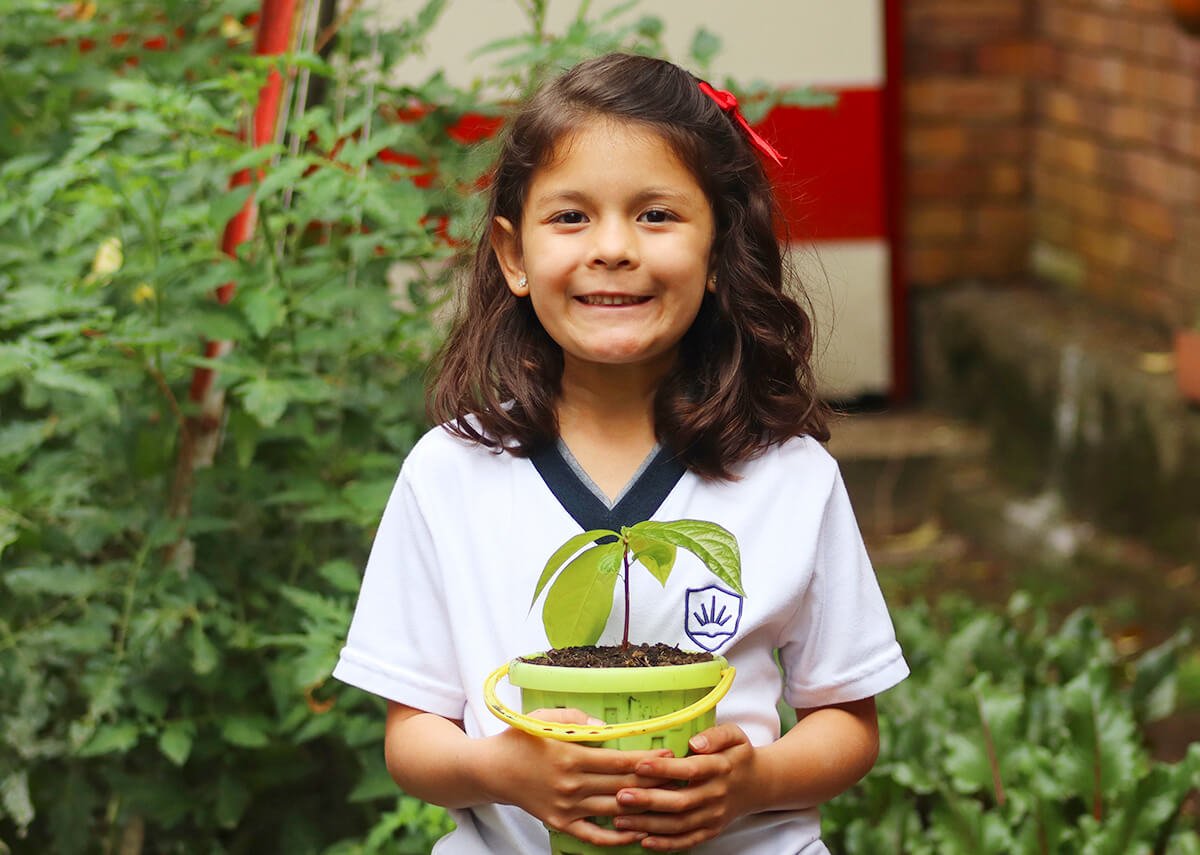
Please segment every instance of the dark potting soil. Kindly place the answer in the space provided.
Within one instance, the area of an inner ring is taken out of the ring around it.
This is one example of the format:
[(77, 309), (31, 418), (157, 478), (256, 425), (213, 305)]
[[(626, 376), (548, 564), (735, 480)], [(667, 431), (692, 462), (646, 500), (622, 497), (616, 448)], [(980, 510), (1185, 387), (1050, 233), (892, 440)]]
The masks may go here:
[(682, 651), (673, 645), (659, 644), (633, 644), (626, 646), (588, 646), (553, 649), (541, 655), (520, 658), (529, 664), (587, 668), (616, 667), (649, 667), (690, 664), (710, 661), (714, 658), (711, 653)]

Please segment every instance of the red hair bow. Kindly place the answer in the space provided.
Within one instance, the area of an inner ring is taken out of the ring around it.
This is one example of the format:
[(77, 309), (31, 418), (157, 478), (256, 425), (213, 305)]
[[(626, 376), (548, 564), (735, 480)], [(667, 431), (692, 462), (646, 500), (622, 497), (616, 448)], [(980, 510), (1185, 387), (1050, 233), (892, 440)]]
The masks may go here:
[(783, 157), (764, 139), (753, 129), (740, 111), (737, 99), (731, 92), (724, 90), (717, 90), (705, 81), (699, 81), (699, 89), (714, 101), (718, 107), (730, 115), (744, 130), (748, 136), (752, 145), (761, 153), (770, 158), (778, 165), (782, 166)]

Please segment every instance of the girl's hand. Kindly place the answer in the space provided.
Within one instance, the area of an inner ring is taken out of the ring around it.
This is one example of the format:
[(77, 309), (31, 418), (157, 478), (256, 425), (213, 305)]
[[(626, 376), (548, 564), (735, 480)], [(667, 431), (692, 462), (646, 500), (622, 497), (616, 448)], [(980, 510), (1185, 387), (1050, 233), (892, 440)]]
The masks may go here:
[[(621, 813), (614, 821), (616, 828), (648, 835), (641, 842), (646, 849), (668, 851), (690, 848), (715, 837), (734, 820), (756, 809), (753, 796), (756, 791), (756, 751), (741, 728), (730, 723), (711, 728), (693, 737), (689, 744), (694, 753), (688, 757), (647, 759), (635, 767), (635, 772), (643, 777), (660, 780), (660, 786), (653, 788), (638, 786), (626, 788), (616, 794)], [(668, 781), (686, 782), (686, 786), (672, 787)]]
[[(604, 846), (624, 845), (638, 841), (645, 834), (634, 830), (614, 830), (601, 827), (590, 821), (590, 817), (616, 815), (620, 810), (616, 797), (618, 791), (658, 786), (664, 781), (635, 773), (640, 764), (673, 756), (668, 749), (636, 752), (604, 749), (533, 736), (511, 728), (485, 741), (489, 743), (481, 762), (492, 798), (496, 802), (516, 805), (556, 830), (563, 831), (583, 841)], [(545, 709), (530, 713), (532, 717), (548, 721), (581, 724), (601, 724), (578, 709)]]

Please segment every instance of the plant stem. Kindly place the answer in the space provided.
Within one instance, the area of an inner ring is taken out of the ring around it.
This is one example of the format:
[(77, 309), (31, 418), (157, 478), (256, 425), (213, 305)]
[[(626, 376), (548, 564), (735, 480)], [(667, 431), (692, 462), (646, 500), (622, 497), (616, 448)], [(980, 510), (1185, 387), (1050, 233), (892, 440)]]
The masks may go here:
[(628, 541), (625, 541), (622, 559), (624, 567), (624, 623), (623, 632), (622, 649), (627, 649), (629, 645), (630, 609), (630, 574), (629, 551)]
[(1091, 706), (1093, 733), (1094, 737), (1093, 772), (1094, 781), (1093, 804), (1093, 818), (1098, 822), (1102, 822), (1104, 814), (1103, 805), (1103, 762), (1100, 729), (1097, 710), (1093, 699)]
[(984, 709), (982, 694), (976, 691), (976, 701), (984, 735), (987, 755), (993, 781), (993, 787), (997, 805), (1003, 807), (1006, 800), (995, 743)]

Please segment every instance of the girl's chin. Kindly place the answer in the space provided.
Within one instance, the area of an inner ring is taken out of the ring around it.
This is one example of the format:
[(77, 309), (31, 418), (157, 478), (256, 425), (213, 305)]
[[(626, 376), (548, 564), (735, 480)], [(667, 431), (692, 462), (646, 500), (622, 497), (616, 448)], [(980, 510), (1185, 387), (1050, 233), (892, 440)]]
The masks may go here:
[(565, 356), (566, 365), (574, 364), (579, 367), (605, 367), (617, 370), (632, 370), (652, 368), (660, 369), (671, 364), (674, 359), (674, 349), (667, 352), (634, 347), (626, 348), (609, 348), (569, 352)]

